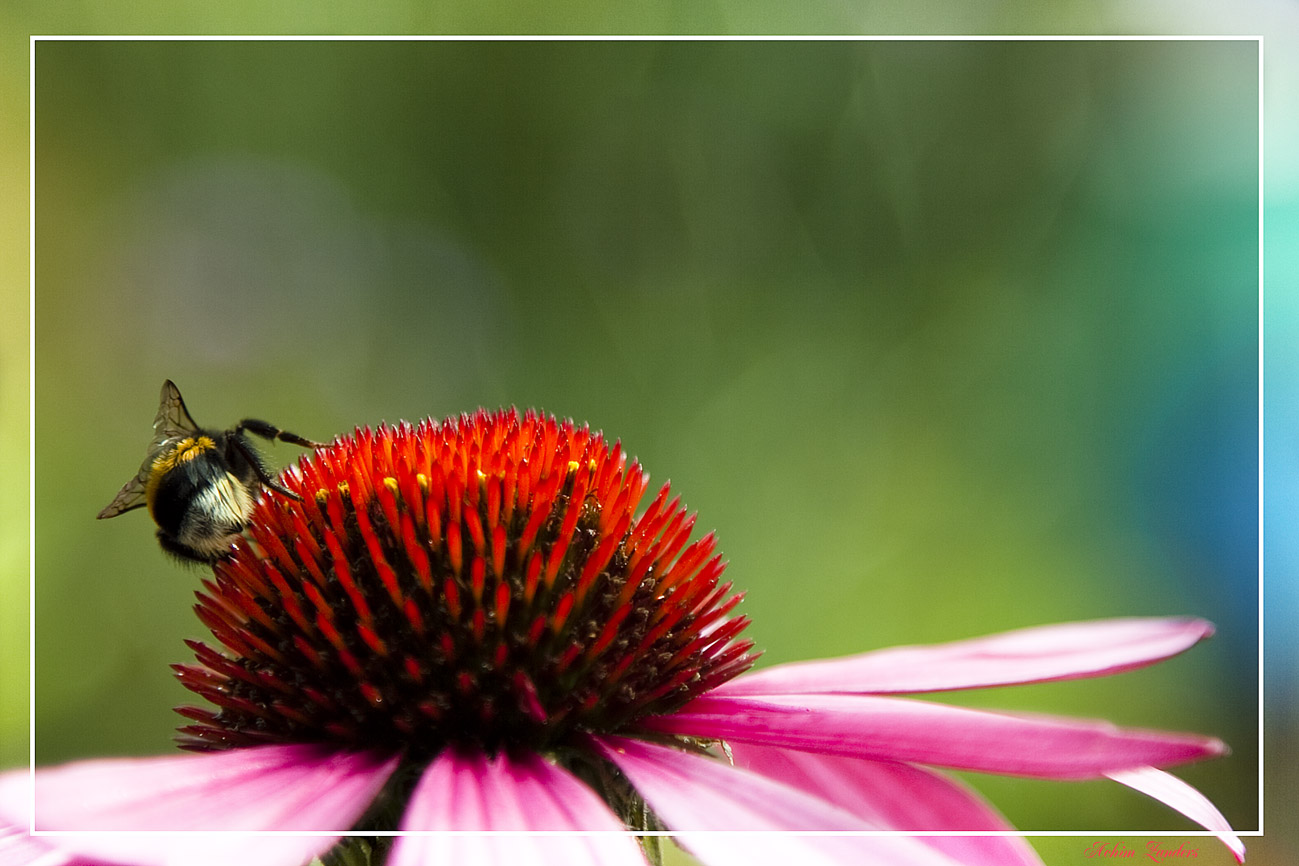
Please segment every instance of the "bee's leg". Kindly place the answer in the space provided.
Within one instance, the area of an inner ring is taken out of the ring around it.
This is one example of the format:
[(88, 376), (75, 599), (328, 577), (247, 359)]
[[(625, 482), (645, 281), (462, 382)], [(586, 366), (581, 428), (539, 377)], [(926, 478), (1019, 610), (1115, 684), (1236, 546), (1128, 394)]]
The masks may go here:
[(323, 447), (321, 444), (281, 429), (267, 422), (256, 419), (247, 418), (240, 421), (233, 430), (236, 437), (244, 431), (247, 431), (271, 441), (278, 439), (307, 448)]
[(252, 469), (261, 483), (279, 493), (295, 500), (301, 501), (301, 497), (280, 484), (268, 470), (255, 450), (248, 444), (239, 428), (237, 427), (229, 436), (229, 444), (235, 448)]

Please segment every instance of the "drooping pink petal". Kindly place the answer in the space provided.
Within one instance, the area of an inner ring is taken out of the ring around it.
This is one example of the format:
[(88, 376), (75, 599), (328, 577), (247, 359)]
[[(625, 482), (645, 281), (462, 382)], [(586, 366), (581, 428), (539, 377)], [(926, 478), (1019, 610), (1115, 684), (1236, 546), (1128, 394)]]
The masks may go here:
[(935, 645), (895, 647), (837, 659), (786, 664), (747, 674), (720, 685), (713, 694), (724, 695), (916, 693), (1106, 676), (1149, 665), (1181, 652), (1213, 634), (1213, 625), (1197, 618), (1119, 618), (1106, 620), (1035, 627), (985, 637)]
[(1243, 863), (1245, 858), (1245, 847), (1226, 819), (1210, 801), (1196, 789), (1180, 779), (1153, 767), (1142, 767), (1135, 769), (1105, 773), (1108, 777), (1164, 803), (1214, 833), (1231, 851), (1237, 862)]
[[(406, 835), (395, 841), (390, 866), (423, 866), (436, 863), (517, 866), (521, 863), (558, 866), (646, 865), (640, 846), (594, 791), (564, 770), (535, 755), (489, 758), (482, 754), (447, 750), (434, 760), (418, 782), (402, 820), (401, 830), (425, 835)], [(472, 835), (472, 831), (583, 831), (586, 835)], [(463, 831), (455, 834), (430, 834), (426, 831)]]
[(955, 866), (956, 862), (937, 850), (907, 837), (832, 835), (806, 835), (811, 831), (857, 831), (881, 829), (862, 818), (805, 792), (750, 771), (734, 768), (716, 759), (669, 747), (618, 737), (592, 737), (593, 746), (620, 769), (653, 810), (672, 829), (679, 842), (709, 866), (753, 866), (759, 864), (815, 863), (854, 866), (877, 863), (898, 866)]
[[(85, 761), (36, 772), (36, 830), (112, 830), (120, 832), (43, 838), (62, 851), (94, 859), (143, 866), (180, 863), (252, 866), (298, 866), (331, 846), (364, 812), (396, 766), (398, 758), (332, 750), (312, 745), (258, 747), (205, 754)], [(219, 831), (262, 831), (318, 831), (332, 835), (251, 836)], [(199, 832), (131, 836), (132, 831), (183, 830)]]
[[(730, 748), (736, 766), (751, 770), (813, 794), (865, 818), (873, 824), (895, 830), (934, 831), (991, 831), (1015, 833), (1015, 829), (980, 795), (962, 783), (930, 769), (904, 764), (815, 754), (735, 742)], [(967, 866), (1042, 866), (1041, 861), (1025, 840), (1016, 836), (934, 836), (917, 838)]]
[(1095, 778), (1109, 771), (1152, 765), (1172, 765), (1222, 754), (1226, 747), (1217, 739), (1186, 734), (1118, 728), (1109, 722), (981, 711), (910, 699), (853, 695), (803, 695), (757, 698), (704, 696), (693, 701), (673, 714), (646, 718), (640, 723), (652, 731), (781, 747), (826, 754), (933, 765), (1003, 774), (1066, 779)]

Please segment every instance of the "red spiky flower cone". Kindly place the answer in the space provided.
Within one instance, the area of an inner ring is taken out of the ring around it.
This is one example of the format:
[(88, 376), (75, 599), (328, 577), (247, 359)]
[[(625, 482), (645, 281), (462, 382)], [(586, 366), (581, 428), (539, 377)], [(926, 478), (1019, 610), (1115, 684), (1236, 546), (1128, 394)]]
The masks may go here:
[(665, 484), (639, 517), (635, 513), (649, 482), (640, 466), (601, 434), (538, 414), (504, 410), (357, 432), (318, 450), (281, 479), (302, 501), (272, 495), (260, 499), (248, 534), (205, 582), (195, 610), (222, 646), (190, 641), (199, 664), (175, 666), (181, 682), (219, 708), (180, 707), (195, 724), (182, 728), (182, 745), (198, 751), (279, 742), (329, 742), (351, 747), (397, 747), (430, 757), (448, 744), (545, 750), (562, 746), (580, 732), (612, 733), (643, 716), (667, 713), (750, 667), (752, 642), (735, 639), (748, 620), (729, 615), (741, 597), (719, 580), (724, 568), (712, 534), (689, 543), (694, 523)]

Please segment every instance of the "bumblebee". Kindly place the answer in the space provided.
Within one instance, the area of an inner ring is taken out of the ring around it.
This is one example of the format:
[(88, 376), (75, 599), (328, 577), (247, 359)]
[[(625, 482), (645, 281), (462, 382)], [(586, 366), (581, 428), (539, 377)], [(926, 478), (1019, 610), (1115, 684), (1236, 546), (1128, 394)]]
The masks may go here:
[(250, 433), (271, 441), (280, 440), (311, 449), (319, 444), (260, 420), (244, 419), (224, 432), (200, 428), (191, 417), (176, 385), (169, 379), (163, 384), (151, 443), (138, 474), (124, 485), (110, 504), (97, 515), (99, 519), (110, 518), (145, 505), (158, 526), (157, 539), (164, 550), (180, 559), (212, 564), (228, 553), (232, 540), (244, 530), (258, 492), (262, 486), (294, 499), (301, 499), (277, 482), (246, 435)]

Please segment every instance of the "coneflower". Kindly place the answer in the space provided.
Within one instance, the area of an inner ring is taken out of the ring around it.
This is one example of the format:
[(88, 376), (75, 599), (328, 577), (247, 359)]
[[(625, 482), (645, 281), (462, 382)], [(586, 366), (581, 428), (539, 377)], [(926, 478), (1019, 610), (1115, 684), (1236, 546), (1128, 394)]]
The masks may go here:
[[(300, 501), (272, 492), (259, 499), (247, 532), (203, 582), (196, 610), (215, 642), (190, 641), (196, 663), (175, 666), (181, 682), (209, 705), (182, 707), (181, 746), (203, 754), (83, 762), (37, 771), (36, 829), (318, 832), (322, 835), (165, 834), (28, 837), (22, 777), (0, 778), (0, 817), (10, 824), (9, 845), (57, 863), (238, 863), (242, 866), (300, 866), (351, 833), (376, 838), (370, 861), (394, 864), (492, 863), (641, 864), (654, 853), (626, 832), (667, 829), (709, 866), (761, 863), (1040, 864), (1021, 838), (991, 836), (718, 835), (704, 831), (1009, 831), (1010, 825), (976, 793), (930, 766), (1059, 779), (1111, 778), (1156, 797), (1215, 832), (1241, 860), (1244, 849), (1216, 808), (1191, 788), (1158, 768), (1222, 754), (1223, 744), (1208, 737), (1117, 728), (1104, 722), (996, 713), (897, 698), (898, 694), (1108, 675), (1168, 658), (1211, 633), (1210, 624), (1194, 619), (1130, 619), (1043, 627), (946, 645), (885, 650), (845, 659), (779, 666), (741, 677), (756, 658), (712, 534), (691, 541), (695, 522), (665, 485), (652, 494), (642, 467), (598, 433), (544, 415), (507, 410), (356, 432), (318, 449), (279, 479)], [(468, 835), (446, 831), (584, 831), (576, 835)]]

